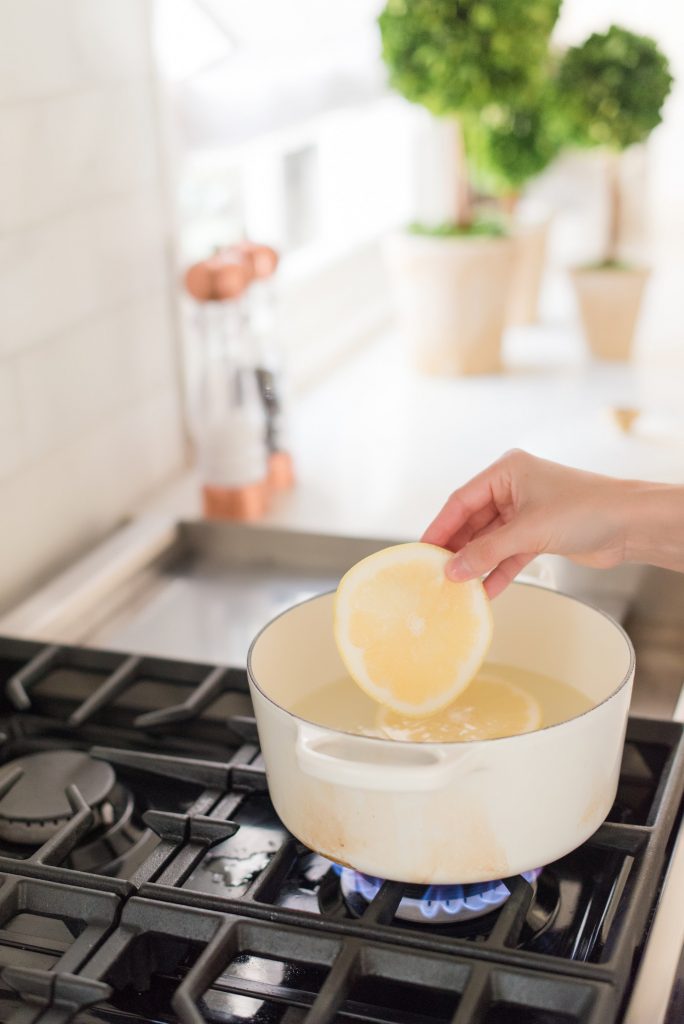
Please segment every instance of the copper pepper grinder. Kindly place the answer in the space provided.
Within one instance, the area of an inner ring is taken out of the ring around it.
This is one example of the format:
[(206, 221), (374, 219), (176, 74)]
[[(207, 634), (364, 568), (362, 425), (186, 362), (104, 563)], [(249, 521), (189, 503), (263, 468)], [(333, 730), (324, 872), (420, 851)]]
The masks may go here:
[(255, 371), (266, 417), (266, 440), (269, 453), (269, 485), (274, 490), (286, 490), (294, 484), (294, 473), (292, 457), (288, 447), (282, 359), (277, 345), (276, 326), (275, 274), (279, 261), (278, 253), (269, 246), (244, 240), (231, 250), (245, 260), (250, 268), (252, 279), (247, 297), (249, 306), (249, 325), (255, 361)]
[(264, 514), (268, 500), (268, 450), (266, 442), (266, 417), (261, 394), (250, 360), (245, 298), (252, 274), (249, 261), (231, 253), (219, 253), (190, 267), (185, 275), (185, 287), (196, 303), (196, 321), (200, 347), (199, 363), (191, 399), (191, 419), (201, 480), (204, 514), (209, 518), (255, 520)]

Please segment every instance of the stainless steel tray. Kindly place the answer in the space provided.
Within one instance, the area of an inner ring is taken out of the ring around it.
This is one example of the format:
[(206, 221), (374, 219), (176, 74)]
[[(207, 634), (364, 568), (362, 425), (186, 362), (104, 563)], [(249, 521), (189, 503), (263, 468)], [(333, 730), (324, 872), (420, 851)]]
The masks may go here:
[[(83, 565), (72, 570), (72, 586), (65, 578), (60, 593), (43, 593), (43, 628), (29, 625), (31, 614), (20, 628), (4, 621), (2, 631), (113, 649), (187, 659), (244, 665), (249, 644), (260, 628), (280, 611), (311, 596), (334, 588), (342, 574), (355, 562), (390, 542), (383, 540), (347, 538), (226, 523), (195, 521), (177, 523), (160, 537), (150, 528), (145, 541), (138, 537), (138, 556), (123, 565), (113, 556), (109, 559), (110, 585), (106, 582), (106, 554), (102, 566)], [(90, 599), (79, 595), (79, 587), (90, 587), (99, 572), (102, 580)], [(132, 538), (129, 552), (136, 548)]]
[[(152, 518), (132, 522), (0, 621), (0, 633), (62, 643), (67, 642), (168, 657), (244, 665), (249, 644), (261, 627), (280, 611), (301, 600), (335, 587), (341, 575), (359, 559), (395, 541), (372, 538), (346, 537), (203, 520), (179, 521)], [(570, 588), (570, 592), (600, 606), (626, 624), (637, 649), (637, 674), (631, 712), (649, 717), (672, 717), (680, 694), (684, 673), (681, 642), (673, 643), (672, 637), (680, 637), (684, 578), (650, 569), (635, 598), (608, 590), (596, 593)]]

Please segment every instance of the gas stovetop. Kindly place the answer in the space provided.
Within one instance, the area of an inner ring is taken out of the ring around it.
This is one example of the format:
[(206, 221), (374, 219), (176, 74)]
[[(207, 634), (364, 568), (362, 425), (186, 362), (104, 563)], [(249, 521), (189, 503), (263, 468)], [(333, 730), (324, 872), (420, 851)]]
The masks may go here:
[[(9, 1024), (129, 1024), (142, 1021), (226, 1024), (323, 1024), (355, 1021), (400, 1024), (612, 1024), (623, 1019), (680, 820), (684, 777), (683, 727), (670, 721), (630, 720), (618, 796), (607, 821), (586, 844), (538, 874), (499, 881), (495, 895), (460, 890), (446, 894), (447, 915), (433, 916), (435, 894), (393, 882), (348, 878), (340, 869), (293, 838), (276, 817), (270, 799), (243, 670), (0, 638), (0, 1020)], [(493, 909), (474, 917), (460, 912), (483, 901), (491, 898)]]

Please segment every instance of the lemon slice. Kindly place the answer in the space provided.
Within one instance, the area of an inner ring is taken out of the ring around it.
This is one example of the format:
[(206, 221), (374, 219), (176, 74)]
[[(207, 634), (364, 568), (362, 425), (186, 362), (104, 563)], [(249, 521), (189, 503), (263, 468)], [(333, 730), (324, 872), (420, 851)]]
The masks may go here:
[(392, 739), (415, 742), (453, 742), (497, 738), (533, 731), (542, 725), (542, 712), (540, 704), (531, 694), (511, 683), (481, 673), (454, 702), (437, 713), (420, 719), (400, 715), (386, 708), (379, 709), (378, 726), (383, 734)]
[(492, 619), (489, 601), (480, 580), (458, 583), (447, 579), (444, 572), (450, 553), (442, 548), (422, 543), (410, 543), (386, 548), (364, 559), (351, 568), (341, 580), (336, 593), (334, 631), (339, 653), (352, 678), (373, 699), (399, 713), (415, 717), (429, 715), (452, 703), (469, 684), (477, 672), (491, 643)]

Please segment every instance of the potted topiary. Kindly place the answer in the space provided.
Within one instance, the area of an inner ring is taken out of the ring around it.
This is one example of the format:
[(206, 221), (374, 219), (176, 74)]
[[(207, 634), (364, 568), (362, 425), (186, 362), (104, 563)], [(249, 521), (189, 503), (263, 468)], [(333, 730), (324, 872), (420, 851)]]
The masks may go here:
[(503, 208), (513, 219), (512, 235), (515, 245), (515, 256), (506, 317), (508, 325), (530, 324), (536, 321), (540, 288), (545, 259), (550, 218), (523, 219), (516, 216), (521, 195), (526, 185), (549, 165), (560, 152), (563, 140), (558, 121), (554, 82), (550, 73), (548, 80), (541, 83), (536, 97), (518, 105), (504, 104), (493, 105), (485, 110), (482, 117), (469, 128), (469, 148), (474, 164), (474, 172), (479, 185), (487, 192), (497, 197)]
[(607, 152), (608, 230), (602, 257), (596, 264), (573, 269), (572, 275), (582, 321), (590, 347), (598, 357), (613, 360), (629, 359), (643, 294), (649, 271), (646, 267), (628, 264), (621, 259), (620, 230), (621, 209), (620, 154), (630, 146), (644, 142), (661, 120), (661, 111), (673, 81), (666, 58), (651, 38), (637, 35), (615, 25), (605, 33), (594, 33), (583, 44), (569, 49), (562, 59), (558, 79), (559, 106), (569, 142), (588, 147), (603, 147)]
[(467, 152), (468, 126), (499, 103), (522, 104), (536, 95), (546, 70), (549, 36), (557, 18), (561, 0), (477, 0), (389, 0), (379, 18), (383, 57), (389, 69), (390, 83), (410, 101), (421, 104), (438, 117), (451, 119), (460, 157), (460, 169), (454, 184), (455, 216), (443, 225), (416, 225), (393, 236), (387, 249), (403, 332), (415, 346), (420, 366), (430, 372), (453, 374), (491, 372), (500, 368), (500, 349), (513, 261), (513, 244), (501, 222), (481, 217), (473, 207)]

